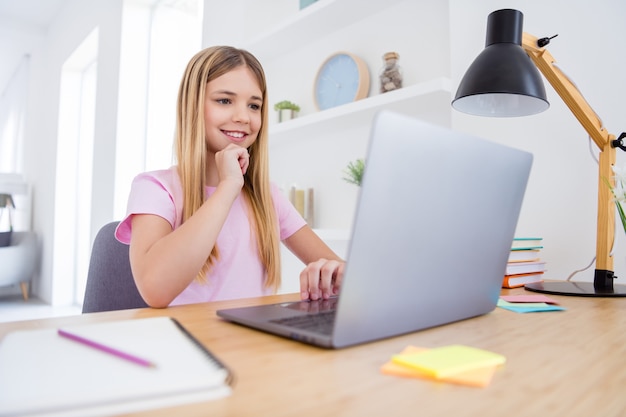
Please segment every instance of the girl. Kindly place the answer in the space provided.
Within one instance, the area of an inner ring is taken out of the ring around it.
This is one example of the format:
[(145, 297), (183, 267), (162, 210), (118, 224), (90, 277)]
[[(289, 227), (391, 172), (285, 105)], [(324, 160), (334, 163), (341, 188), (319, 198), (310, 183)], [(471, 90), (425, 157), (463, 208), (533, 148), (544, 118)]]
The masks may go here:
[(178, 95), (175, 146), (178, 165), (165, 170), (142, 173), (134, 179), (129, 197), (127, 215), (115, 232), (119, 241), (130, 245), (130, 260), (134, 278), (141, 295), (150, 306), (154, 307), (274, 294), (280, 284), (280, 240), (306, 265), (300, 276), (301, 299), (318, 300), (338, 293), (343, 273), (344, 263), (309, 227), (291, 204), (269, 180), (267, 120), (268, 106), (265, 75), (260, 63), (247, 51), (225, 46), (206, 48), (191, 59), (181, 82)]

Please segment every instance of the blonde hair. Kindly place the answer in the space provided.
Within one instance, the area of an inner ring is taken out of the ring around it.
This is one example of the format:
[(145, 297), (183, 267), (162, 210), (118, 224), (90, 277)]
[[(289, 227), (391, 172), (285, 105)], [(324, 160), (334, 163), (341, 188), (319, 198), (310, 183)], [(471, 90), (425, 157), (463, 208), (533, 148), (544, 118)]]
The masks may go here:
[[(260, 259), (266, 270), (265, 286), (276, 291), (281, 283), (278, 223), (270, 191), (267, 123), (268, 117), (267, 89), (265, 76), (262, 66), (254, 56), (247, 51), (227, 46), (216, 46), (202, 50), (191, 59), (187, 66), (179, 88), (177, 107), (177, 121), (175, 145), (179, 174), (183, 191), (183, 202), (182, 223), (190, 218), (205, 202), (206, 166), (215, 161), (207, 161), (204, 116), (205, 88), (207, 83), (242, 65), (247, 67), (255, 75), (262, 93), (263, 100), (261, 109), (262, 123), (256, 140), (248, 149), (250, 156), (249, 166), (244, 178), (243, 195), (250, 209), (252, 228), (255, 232)], [(198, 275), (197, 279), (204, 280), (207, 272), (220, 255), (216, 244)]]

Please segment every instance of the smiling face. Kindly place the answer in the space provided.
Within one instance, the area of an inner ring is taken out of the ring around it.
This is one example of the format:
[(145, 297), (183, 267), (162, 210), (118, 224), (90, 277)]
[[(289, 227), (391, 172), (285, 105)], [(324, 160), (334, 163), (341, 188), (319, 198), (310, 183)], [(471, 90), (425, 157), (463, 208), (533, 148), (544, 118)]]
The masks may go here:
[(256, 78), (249, 68), (242, 65), (208, 82), (206, 86), (204, 111), (205, 131), (205, 136), (208, 152), (213, 155), (231, 143), (247, 148), (256, 141), (262, 122), (262, 112), (263, 96)]

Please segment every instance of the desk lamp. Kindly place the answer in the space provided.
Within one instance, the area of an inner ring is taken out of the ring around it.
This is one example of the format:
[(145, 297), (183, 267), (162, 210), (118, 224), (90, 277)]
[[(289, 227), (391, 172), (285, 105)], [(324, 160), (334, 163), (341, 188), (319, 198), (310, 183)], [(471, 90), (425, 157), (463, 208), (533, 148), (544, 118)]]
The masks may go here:
[(626, 150), (622, 142), (626, 133), (622, 133), (618, 139), (608, 133), (595, 113), (574, 85), (554, 64), (555, 60), (545, 48), (552, 38), (538, 38), (522, 32), (523, 15), (519, 10), (504, 9), (492, 12), (488, 17), (485, 48), (471, 65), (461, 81), (452, 105), (457, 110), (474, 115), (496, 117), (509, 117), (530, 115), (545, 111), (549, 106), (545, 90), (538, 68), (585, 129), (600, 150), (599, 159), (598, 202), (596, 253), (596, 266), (593, 283), (566, 281), (531, 283), (524, 286), (528, 290), (552, 294), (605, 297), (626, 296), (626, 285), (614, 285), (613, 258), (611, 253), (615, 230), (615, 208), (612, 194), (607, 184), (615, 185), (612, 169), (616, 156), (616, 147)]

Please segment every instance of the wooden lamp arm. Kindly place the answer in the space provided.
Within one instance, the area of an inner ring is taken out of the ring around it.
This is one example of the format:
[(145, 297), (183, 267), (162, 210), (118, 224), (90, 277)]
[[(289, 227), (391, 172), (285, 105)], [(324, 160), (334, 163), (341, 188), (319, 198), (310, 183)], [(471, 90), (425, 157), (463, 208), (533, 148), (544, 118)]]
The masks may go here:
[(556, 61), (547, 49), (538, 46), (537, 42), (538, 38), (527, 33), (523, 33), (522, 47), (568, 107), (583, 126), (600, 150), (604, 149), (607, 143), (610, 144), (615, 137), (609, 134), (603, 126), (600, 119), (584, 98), (580, 92), (566, 75), (554, 64)]
[(568, 77), (553, 63), (557, 62), (546, 48), (538, 46), (538, 38), (523, 32), (522, 47), (585, 129), (600, 150), (599, 159), (597, 239), (596, 244), (596, 273), (594, 279), (594, 285), (612, 285), (613, 275), (613, 258), (611, 253), (614, 240), (615, 218), (615, 210), (613, 196), (610, 190), (606, 185), (607, 180), (613, 188), (615, 184), (612, 167), (615, 163), (616, 153), (613, 143), (615, 136), (607, 132), (600, 119)]

